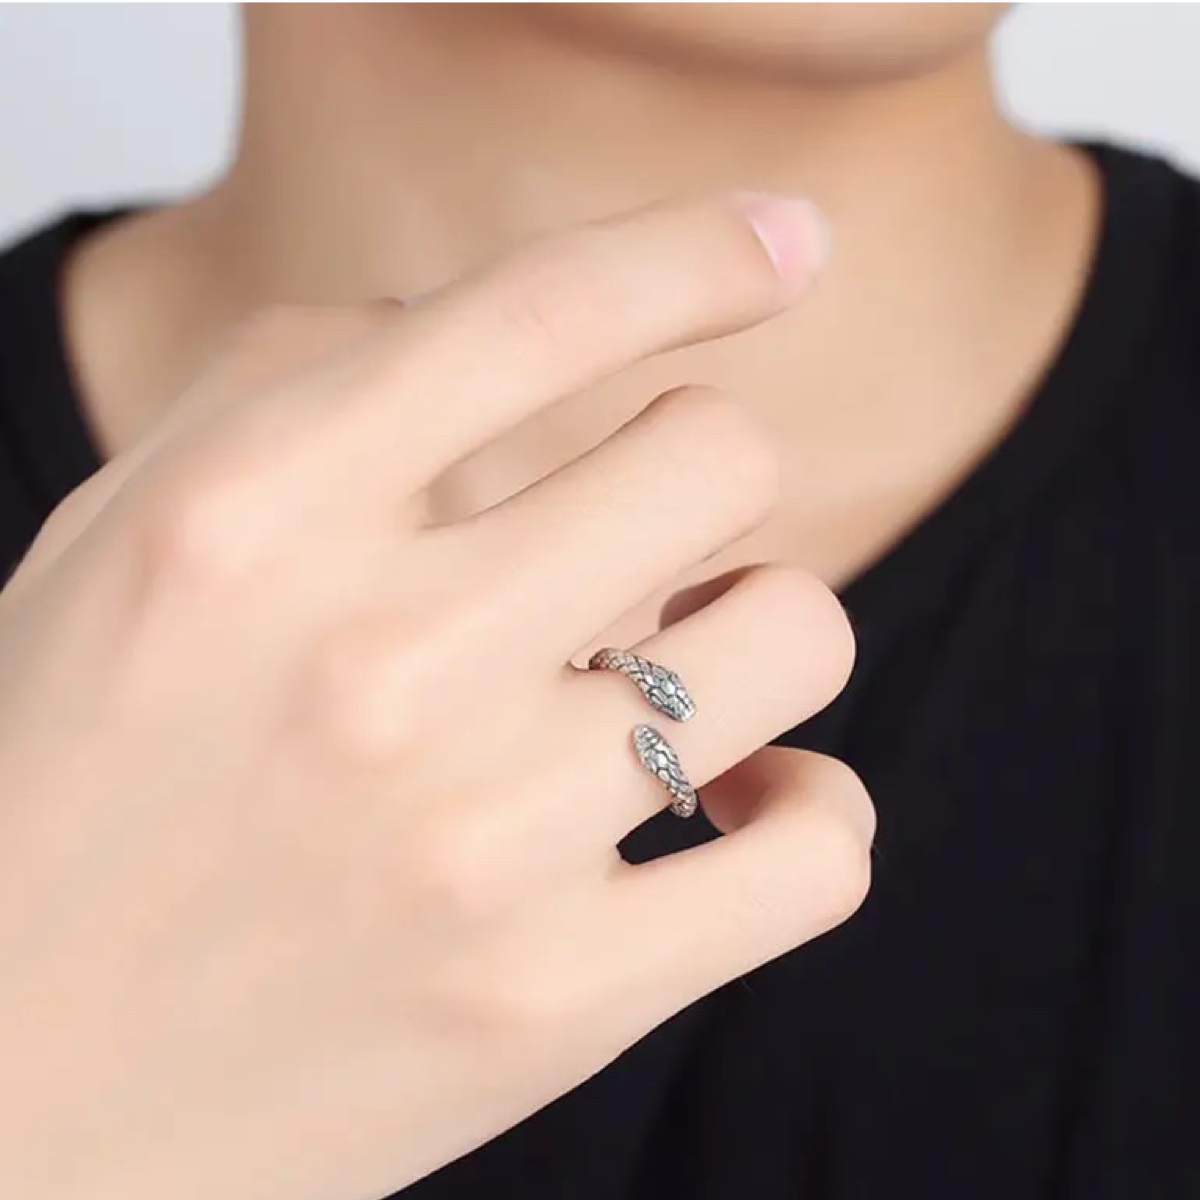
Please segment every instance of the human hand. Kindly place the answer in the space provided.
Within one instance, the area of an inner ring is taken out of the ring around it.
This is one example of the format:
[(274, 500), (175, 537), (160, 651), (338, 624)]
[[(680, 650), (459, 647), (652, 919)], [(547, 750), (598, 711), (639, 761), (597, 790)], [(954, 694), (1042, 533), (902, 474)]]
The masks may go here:
[[(660, 207), (548, 239), (412, 306), (272, 313), (253, 323), (142, 445), (111, 462), (53, 515), (0, 599), (0, 1191), (27, 1200), (351, 1200), (392, 1191), (494, 1135), (578, 1083), (683, 1005), (838, 923), (860, 903), (869, 875), (870, 805), (853, 773), (828, 758), (762, 746), (835, 696), (849, 671), (853, 645), (839, 605), (817, 581), (789, 567), (752, 569), (726, 594), (635, 648), (679, 671), (699, 703), (697, 719), (666, 730), (727, 838), (642, 866), (621, 862), (614, 845), (668, 799), (629, 751), (629, 731), (649, 713), (628, 680), (575, 668), (571, 659), (621, 611), (762, 520), (775, 498), (775, 456), (760, 432), (729, 402), (701, 388), (667, 393), (594, 451), (499, 505), (458, 524), (427, 527), (418, 498), (438, 473), (541, 407), (643, 356), (763, 320), (798, 296), (815, 266), (814, 232), (797, 211), (758, 200)], [(777, 271), (745, 218), (749, 211), (775, 243)]]

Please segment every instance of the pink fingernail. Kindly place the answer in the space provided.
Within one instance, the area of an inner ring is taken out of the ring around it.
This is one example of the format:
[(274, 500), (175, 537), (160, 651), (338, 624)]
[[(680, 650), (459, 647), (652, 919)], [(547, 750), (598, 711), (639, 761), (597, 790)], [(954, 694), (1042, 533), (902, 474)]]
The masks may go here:
[(789, 285), (802, 286), (827, 262), (831, 249), (831, 237), (827, 221), (815, 204), (804, 198), (761, 192), (742, 192), (735, 195), (735, 203), (752, 227), (767, 251), (781, 278)]

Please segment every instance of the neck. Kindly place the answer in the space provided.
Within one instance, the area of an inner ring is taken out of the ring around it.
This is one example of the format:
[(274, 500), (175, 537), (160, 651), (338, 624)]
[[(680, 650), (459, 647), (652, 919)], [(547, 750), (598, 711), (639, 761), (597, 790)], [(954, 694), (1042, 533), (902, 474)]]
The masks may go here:
[(233, 170), (209, 199), (221, 207), (255, 285), (272, 292), (285, 285), (303, 299), (421, 290), (452, 277), (481, 257), (544, 229), (627, 208), (673, 192), (748, 187), (810, 194), (854, 234), (921, 221), (942, 227), (948, 208), (992, 208), (1021, 142), (995, 112), (982, 52), (950, 64), (941, 75), (859, 89), (815, 86), (658, 62), (564, 37), (505, 6), (406, 5), (402, 6), (312, 6), (285, 15), (266, 5), (250, 9), (247, 33), (248, 83), (242, 143)]
[[(560, 32), (505, 5), (261, 6), (248, 9), (245, 111), (239, 151), (225, 178), (194, 200), (117, 228), (85, 249), (68, 280), (68, 317), (101, 434), (114, 447), (136, 436), (232, 322), (265, 302), (340, 302), (424, 291), (528, 235), (679, 192), (751, 188), (809, 195), (829, 216), (835, 239), (834, 263), (809, 304), (757, 330), (633, 371), (581, 408), (573, 440), (523, 451), (474, 490), (477, 502), (603, 435), (662, 385), (688, 380), (726, 383), (769, 412), (788, 446), (871, 459), (897, 430), (946, 425), (943, 406), (981, 389), (994, 398), (986, 418), (968, 415), (969, 437), (989, 437), (1006, 421), (1067, 320), (1088, 254), (1087, 187), (1078, 159), (1013, 131), (995, 109), (985, 53), (978, 48), (926, 75), (860, 86), (739, 72), (704, 61), (668, 63)], [(125, 281), (123, 313), (88, 299)], [(158, 360), (146, 361), (147, 340), (163, 348)], [(1003, 363), (993, 347), (1015, 348)]]

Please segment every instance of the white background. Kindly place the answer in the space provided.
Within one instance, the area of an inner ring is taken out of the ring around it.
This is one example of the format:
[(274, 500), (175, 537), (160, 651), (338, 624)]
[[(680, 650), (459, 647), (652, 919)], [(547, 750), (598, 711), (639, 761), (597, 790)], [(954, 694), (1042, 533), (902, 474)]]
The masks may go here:
[[(0, 5), (0, 240), (66, 206), (155, 197), (190, 187), (218, 169), (229, 147), (236, 102), (237, 19), (233, 6), (224, 4), (30, 4)], [(1024, 4), (1007, 16), (997, 41), (999, 76), (1007, 105), (1023, 120), (1041, 129), (1115, 137), (1165, 151), (1200, 172), (1200, 4), (1118, 3)]]

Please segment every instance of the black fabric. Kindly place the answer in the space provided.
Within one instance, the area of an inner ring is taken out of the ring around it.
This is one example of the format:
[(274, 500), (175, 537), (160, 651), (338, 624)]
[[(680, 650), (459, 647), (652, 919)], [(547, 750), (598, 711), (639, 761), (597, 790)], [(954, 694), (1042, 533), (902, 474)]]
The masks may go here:
[[(1157, 1200), (1200, 1196), (1200, 878), (1200, 711), (1196, 683), (1200, 618), (1200, 187), (1164, 163), (1105, 147), (1093, 147), (1106, 181), (1106, 214), (1092, 278), (1072, 331), (1018, 426), (947, 501), (844, 592), (861, 644), (850, 687), (828, 711), (780, 740), (839, 754), (867, 780), (881, 814), (874, 889), (863, 911), (845, 927), (699, 1003), (644, 1040), (596, 1078), (493, 1143), (404, 1193), (413, 1200), (662, 1200), (754, 1197), (758, 1200)], [(10, 250), (0, 266), (0, 565), (11, 565), (54, 503), (98, 465), (64, 362), (56, 314), (56, 271), (65, 249), (93, 218), (73, 218)], [(630, 858), (650, 857), (707, 834), (699, 822), (652, 821), (626, 843)]]

